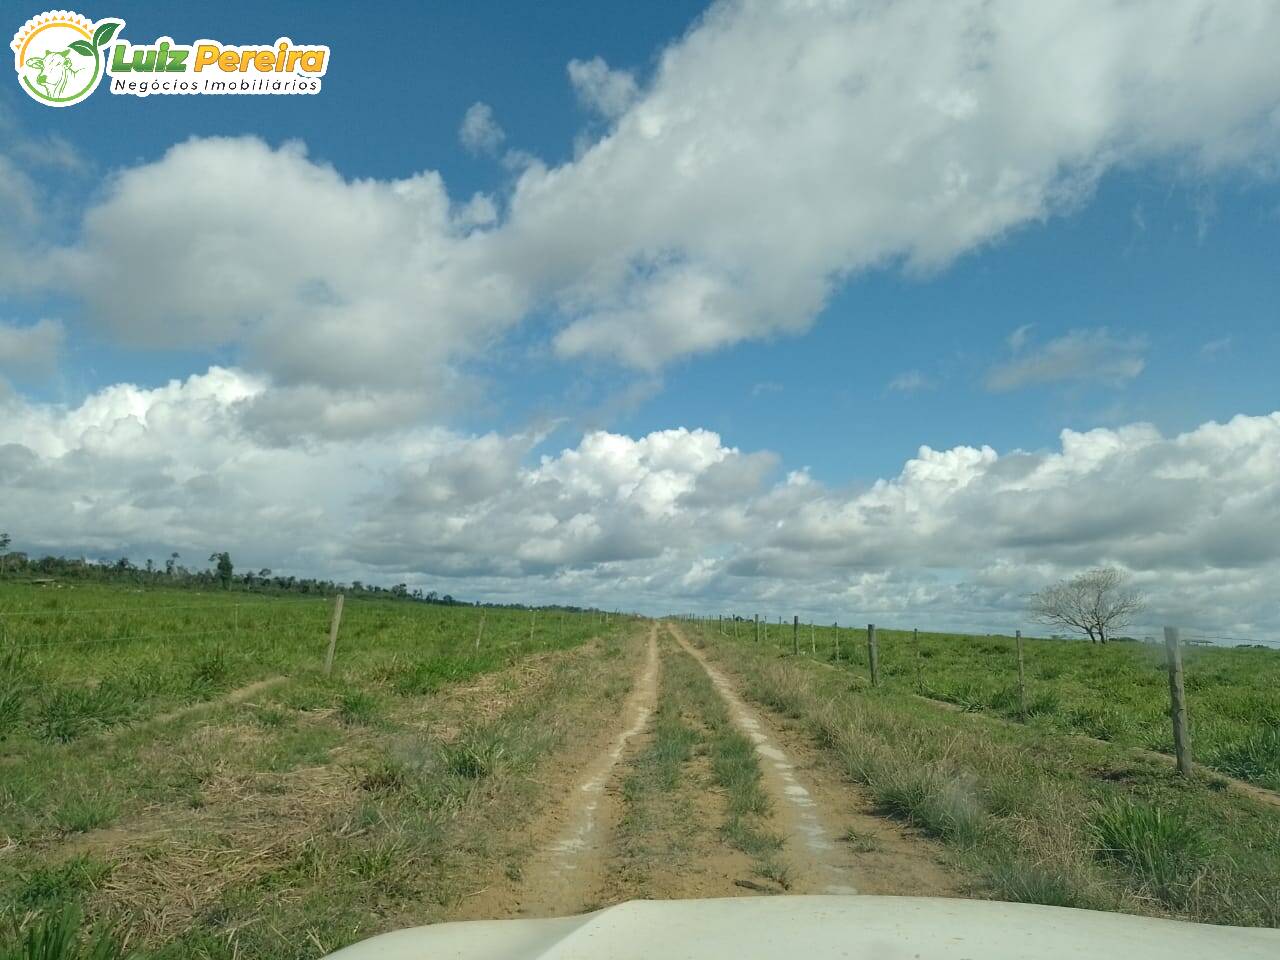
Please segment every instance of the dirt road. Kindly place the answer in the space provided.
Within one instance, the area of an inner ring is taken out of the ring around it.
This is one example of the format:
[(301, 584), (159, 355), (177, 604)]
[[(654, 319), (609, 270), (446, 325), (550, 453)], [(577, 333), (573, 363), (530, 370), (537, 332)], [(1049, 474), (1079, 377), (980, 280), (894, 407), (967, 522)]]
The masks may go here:
[(815, 799), (813, 792), (802, 783), (794, 762), (770, 734), (756, 713), (742, 701), (727, 678), (707, 662), (706, 658), (687, 641), (676, 626), (671, 627), (682, 649), (697, 660), (728, 707), (734, 723), (753, 743), (763, 763), (764, 780), (779, 827), (788, 840), (785, 853), (796, 877), (794, 893), (852, 894), (858, 892), (853, 883), (854, 870), (848, 850), (839, 848), (836, 838), (839, 834), (837, 811), (823, 808)]
[[(677, 624), (654, 624), (647, 637), (647, 652), (609, 740), (596, 757), (565, 759), (578, 772), (528, 831), (533, 851), (519, 870), (510, 869), (457, 912), (457, 919), (558, 916), (578, 913), (625, 900), (735, 896), (784, 893), (898, 893), (920, 895), (955, 895), (959, 882), (938, 864), (937, 849), (869, 812), (865, 798), (815, 761), (813, 749), (772, 717), (747, 705), (731, 678), (684, 636)], [(735, 736), (742, 742), (762, 797), (746, 820), (734, 813), (736, 783), (723, 775), (724, 751), (732, 749)]]

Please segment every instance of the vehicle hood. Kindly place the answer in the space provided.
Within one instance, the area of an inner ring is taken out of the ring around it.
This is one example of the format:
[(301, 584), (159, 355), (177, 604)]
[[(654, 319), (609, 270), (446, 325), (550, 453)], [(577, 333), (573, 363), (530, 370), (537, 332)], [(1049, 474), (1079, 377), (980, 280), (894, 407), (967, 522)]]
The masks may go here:
[(635, 901), (569, 918), (453, 922), (396, 931), (358, 943), (331, 955), (342, 960), (694, 960), (754, 960), (758, 958), (880, 960), (1023, 960), (1030, 958), (1085, 960), (1172, 960), (1186, 958), (1280, 959), (1280, 931), (1209, 925), (1058, 907), (958, 899), (866, 896), (782, 896), (678, 901)]

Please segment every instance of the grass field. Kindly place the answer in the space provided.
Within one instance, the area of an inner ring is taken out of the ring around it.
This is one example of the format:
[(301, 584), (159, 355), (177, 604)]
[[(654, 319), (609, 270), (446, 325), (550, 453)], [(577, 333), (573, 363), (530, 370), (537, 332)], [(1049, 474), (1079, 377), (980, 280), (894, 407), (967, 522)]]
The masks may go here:
[[(841, 665), (833, 665), (834, 639), (829, 630), (815, 657), (804, 629), (801, 657), (793, 656), (790, 629), (765, 644), (720, 635), (714, 623), (691, 625), (754, 699), (803, 726), (838, 763), (847, 778), (869, 790), (883, 814), (908, 821), (946, 843), (956, 866), (981, 883), (980, 895), (1040, 903), (1173, 916), (1215, 923), (1280, 926), (1280, 808), (1234, 790), (1215, 776), (1179, 777), (1169, 759), (1126, 747), (1126, 743), (1163, 746), (1155, 730), (1168, 693), (1148, 676), (1162, 676), (1149, 650), (1128, 645), (1102, 648), (1046, 641), (1029, 644), (1029, 665), (1040, 699), (1055, 689), (1053, 708), (1039, 711), (1026, 723), (1009, 723), (1008, 694), (1010, 652), (1002, 639), (922, 636), (920, 666), (924, 690), (965, 702), (969, 714), (944, 709), (917, 696), (917, 661), (906, 633), (881, 634), (882, 687), (869, 688), (864, 653), (851, 643), (855, 632), (843, 632)], [(1270, 704), (1264, 678), (1275, 676), (1276, 654), (1257, 651), (1197, 651), (1187, 669), (1203, 680), (1189, 685), (1203, 743), (1206, 726), (1248, 737), (1250, 724), (1231, 713), (1203, 715), (1239, 703)], [(1129, 740), (1114, 735), (1111, 742), (1076, 736), (1078, 711), (1090, 707), (1125, 717)]]
[[(881, 676), (886, 690), (915, 693), (951, 703), (968, 712), (982, 712), (1024, 722), (1039, 729), (1084, 736), (1172, 754), (1167, 668), (1163, 646), (1126, 642), (1092, 645), (1085, 642), (1024, 639), (1027, 710), (1024, 716), (1019, 700), (1015, 638), (932, 633), (877, 629)], [(1196, 761), (1223, 773), (1274, 790), (1280, 790), (1280, 649), (1188, 647), (1183, 654), (1193, 749)], [(840, 661), (836, 661), (836, 630), (801, 624), (798, 636), (801, 654), (846, 667), (857, 677), (866, 678), (869, 672), (865, 629), (839, 628)], [(792, 624), (774, 624), (768, 630), (769, 647), (782, 653), (793, 649)], [(751, 639), (753, 625), (739, 624), (739, 638)], [(714, 620), (706, 629), (717, 630)]]
[[(449, 918), (495, 877), (519, 878), (534, 845), (528, 830), (565, 770), (606, 747), (636, 681), (650, 624), (624, 617), (354, 600), (346, 603), (332, 676), (323, 667), (334, 601), (110, 586), (41, 587), (8, 583), (0, 592), (0, 959), (76, 957), (59, 939), (104, 927), (102, 960), (125, 948), (153, 960), (316, 957), (374, 932)], [(809, 734), (843, 788), (946, 855), (946, 866), (976, 895), (1249, 925), (1280, 926), (1280, 810), (1213, 774), (1178, 778), (1168, 757), (1165, 673), (1160, 651), (1140, 646), (1027, 641), (1028, 711), (1019, 709), (1011, 639), (880, 632), (881, 687), (869, 688), (864, 631), (830, 629), (800, 630), (797, 657), (789, 625), (758, 644), (712, 623), (688, 624), (684, 632), (738, 681), (740, 691)], [(790, 877), (757, 757), (696, 661), (668, 639), (661, 642), (661, 687), (650, 725), (619, 768), (615, 866), (632, 889), (668, 895), (745, 872), (759, 888), (778, 892), (812, 877)], [(1272, 651), (1192, 649), (1186, 661), (1196, 759), (1260, 786), (1273, 784), (1278, 655)]]
[(317, 956), (390, 923), (428, 922), (469, 889), (480, 865), (492, 865), (500, 838), (524, 817), (535, 788), (533, 772), (553, 751), (600, 728), (626, 693), (635, 653), (620, 641), (635, 631), (631, 620), (582, 614), (448, 607), (389, 601), (347, 602), (332, 677), (322, 673), (333, 601), (259, 600), (244, 594), (86, 587), (56, 589), (0, 585), (4, 629), (0, 658), (0, 932), (0, 956), (33, 930), (54, 936), (68, 910), (112, 927), (115, 939), (154, 957)]

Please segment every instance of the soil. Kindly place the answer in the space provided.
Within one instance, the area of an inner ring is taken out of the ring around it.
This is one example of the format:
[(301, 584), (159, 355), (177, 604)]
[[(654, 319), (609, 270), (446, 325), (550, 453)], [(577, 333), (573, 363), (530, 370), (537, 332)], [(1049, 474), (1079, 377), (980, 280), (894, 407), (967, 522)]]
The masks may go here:
[(723, 841), (716, 832), (724, 817), (724, 797), (714, 783), (708, 757), (696, 756), (688, 762), (676, 792), (662, 800), (664, 811), (654, 822), (661, 834), (644, 840), (646, 856), (639, 858), (621, 847), (616, 829), (624, 810), (623, 785), (631, 762), (652, 741), (651, 721), (660, 691), (662, 652), (656, 623), (649, 633), (647, 657), (613, 729), (599, 738), (594, 756), (565, 758), (544, 785), (557, 799), (527, 832), (529, 855), (451, 912), (449, 919), (488, 919), (560, 916), (584, 912), (631, 899), (678, 899), (782, 894), (894, 894), (918, 896), (962, 896), (964, 881), (942, 865), (939, 845), (900, 824), (874, 814), (870, 800), (856, 786), (843, 779), (804, 732), (746, 704), (731, 677), (710, 663), (704, 653), (689, 644), (676, 625), (664, 625), (675, 641), (704, 668), (738, 728), (755, 743), (771, 808), (768, 829), (786, 838), (782, 856), (787, 869), (787, 888), (752, 873), (752, 860)]

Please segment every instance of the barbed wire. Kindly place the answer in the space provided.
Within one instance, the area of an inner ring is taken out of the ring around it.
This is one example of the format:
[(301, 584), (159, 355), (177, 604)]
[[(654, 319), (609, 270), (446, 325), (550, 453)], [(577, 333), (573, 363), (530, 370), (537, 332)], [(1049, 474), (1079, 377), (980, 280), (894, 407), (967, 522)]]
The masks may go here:
[(226, 610), (234, 608), (255, 607), (274, 607), (305, 604), (317, 605), (333, 599), (329, 597), (319, 598), (276, 600), (263, 600), (229, 603), (207, 602), (203, 603), (142, 607), (82, 608), (67, 608), (44, 610), (30, 610), (0, 611), (0, 618), (44, 616), (74, 616), (107, 613), (124, 613), (149, 615), (157, 611), (176, 610)]
[[(84, 644), (116, 644), (135, 643), (139, 640), (174, 640), (196, 636), (234, 636), (266, 632), (274, 623), (254, 623), (235, 627), (226, 627), (221, 630), (197, 630), (174, 632), (166, 631), (155, 634), (131, 634), (123, 636), (97, 636), (74, 640), (21, 641), (11, 635), (6, 638), (8, 645), (25, 650), (59, 648), (63, 646), (78, 646)], [(294, 621), (288, 626), (305, 628), (322, 632), (328, 628), (328, 621)]]

